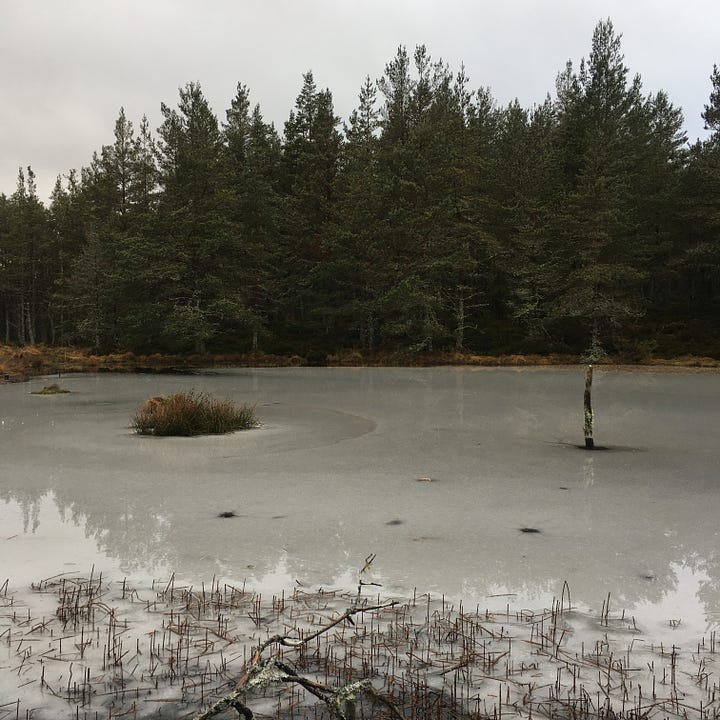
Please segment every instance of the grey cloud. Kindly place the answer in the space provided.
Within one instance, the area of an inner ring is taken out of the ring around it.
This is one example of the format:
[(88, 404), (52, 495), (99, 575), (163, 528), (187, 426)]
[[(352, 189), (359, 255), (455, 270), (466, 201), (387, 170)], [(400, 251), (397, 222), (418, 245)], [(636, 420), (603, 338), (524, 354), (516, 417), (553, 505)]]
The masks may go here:
[(720, 24), (720, 6), (713, 0), (689, 0), (681, 5), (665, 0), (552, 0), (548, 1), (422, 0), (217, 0), (207, 3), (184, 0), (64, 0), (4, 0), (0, 5), (0, 61), (4, 70), (0, 84), (0, 192), (12, 193), (19, 165), (33, 165), (42, 198), (47, 196), (57, 174), (89, 163), (93, 151), (112, 140), (113, 124), (122, 105), (135, 124), (146, 113), (154, 129), (160, 123), (160, 101), (175, 105), (178, 87), (193, 79), (199, 81), (221, 121), (239, 82), (249, 85), (251, 97), (280, 130), (300, 89), (302, 73), (312, 68), (319, 86), (331, 88), (338, 114), (346, 119), (356, 103), (357, 92), (365, 76), (379, 77), (399, 45), (426, 44), (433, 58), (443, 57), (456, 70), (462, 61), (474, 87), (489, 86), (500, 103), (516, 98), (529, 107), (554, 89), (555, 76), (569, 58), (577, 61), (589, 52), (591, 33), (598, 19), (610, 17), (623, 37), (624, 53), (630, 70), (641, 74), (646, 92), (666, 89), (673, 103), (683, 108), (691, 140), (703, 134), (700, 114), (710, 92), (709, 76), (716, 57), (716, 31)]

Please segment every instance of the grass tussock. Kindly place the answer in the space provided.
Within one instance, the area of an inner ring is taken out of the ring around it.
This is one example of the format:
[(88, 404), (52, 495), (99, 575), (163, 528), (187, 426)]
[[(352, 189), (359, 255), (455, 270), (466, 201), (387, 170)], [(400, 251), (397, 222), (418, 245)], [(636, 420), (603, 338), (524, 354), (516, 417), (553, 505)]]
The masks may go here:
[(67, 394), (72, 392), (68, 390), (61, 387), (56, 383), (43, 387), (41, 390), (36, 390), (31, 392), (31, 394), (40, 395), (48, 395)]
[(257, 427), (259, 423), (257, 419), (254, 406), (245, 404), (239, 405), (227, 400), (218, 400), (205, 393), (192, 391), (175, 393), (169, 396), (160, 396), (149, 398), (137, 411), (132, 419), (132, 425), (138, 434), (162, 436), (190, 436), (227, 433)]

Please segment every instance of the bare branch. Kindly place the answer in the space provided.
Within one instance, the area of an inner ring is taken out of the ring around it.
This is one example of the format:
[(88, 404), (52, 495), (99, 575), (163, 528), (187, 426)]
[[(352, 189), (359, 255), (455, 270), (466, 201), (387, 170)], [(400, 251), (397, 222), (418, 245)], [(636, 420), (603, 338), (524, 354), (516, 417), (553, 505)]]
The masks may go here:
[(247, 720), (253, 720), (254, 716), (252, 712), (240, 699), (241, 692), (236, 690), (222, 698), (205, 711), (195, 717), (193, 720), (207, 720), (231, 708), (235, 709), (238, 713), (238, 715), (243, 717)]
[(359, 605), (362, 586), (379, 584), (362, 580), (363, 574), (370, 569), (376, 554), (371, 554), (366, 557), (359, 574), (358, 594), (353, 606), (315, 632), (301, 638), (293, 638), (286, 635), (276, 634), (262, 642), (255, 650), (242, 675), (232, 691), (193, 720), (207, 720), (232, 707), (247, 720), (252, 720), (253, 713), (244, 703), (245, 695), (274, 683), (296, 683), (329, 706), (341, 720), (353, 720), (355, 696), (363, 691), (387, 707), (398, 720), (403, 718), (392, 703), (378, 694), (368, 679), (356, 681), (336, 690), (300, 675), (289, 665), (272, 656), (263, 661), (262, 655), (272, 645), (297, 649), (308, 644), (346, 620), (353, 624), (352, 617), (357, 614), (390, 608), (399, 604), (395, 600), (373, 605)]

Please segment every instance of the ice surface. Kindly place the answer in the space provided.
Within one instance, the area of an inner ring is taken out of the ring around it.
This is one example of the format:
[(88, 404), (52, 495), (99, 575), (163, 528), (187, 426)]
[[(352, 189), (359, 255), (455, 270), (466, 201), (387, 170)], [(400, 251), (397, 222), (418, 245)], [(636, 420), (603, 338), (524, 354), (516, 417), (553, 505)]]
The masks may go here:
[[(595, 441), (608, 449), (590, 453), (576, 448), (582, 441), (583, 369), (376, 369), (305, 368), (213, 371), (193, 376), (110, 375), (62, 377), (59, 384), (74, 392), (45, 398), (29, 394), (48, 380), (0, 386), (0, 583), (20, 594), (34, 581), (78, 569), (143, 583), (172, 573), (191, 585), (217, 577), (273, 594), (287, 588), (350, 587), (363, 557), (376, 552), (375, 575), (388, 596), (411, 596), (416, 589), (491, 608), (547, 608), (567, 580), (575, 607), (597, 615), (609, 593), (613, 612), (624, 611), (648, 641), (687, 645), (716, 628), (720, 620), (719, 493), (720, 463), (716, 434), (720, 396), (720, 375), (596, 372), (594, 384)], [(146, 397), (192, 388), (256, 405), (262, 428), (221, 437), (153, 438), (135, 436), (128, 427), (131, 414)], [(226, 510), (237, 517), (218, 518)]]

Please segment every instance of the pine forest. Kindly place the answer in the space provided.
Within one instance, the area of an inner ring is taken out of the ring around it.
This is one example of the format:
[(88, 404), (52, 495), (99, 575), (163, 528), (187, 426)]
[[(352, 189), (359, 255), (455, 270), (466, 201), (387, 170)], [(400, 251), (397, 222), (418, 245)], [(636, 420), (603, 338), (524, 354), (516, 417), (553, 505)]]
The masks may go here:
[(708, 98), (703, 115), (708, 138), (688, 144), (682, 112), (661, 89), (650, 93), (624, 63), (620, 36), (608, 19), (595, 26), (588, 57), (561, 69), (544, 103), (526, 109), (516, 101), (500, 107), (489, 88), (474, 88), (464, 70), (433, 59), (426, 47), (399, 48), (379, 79), (361, 82), (356, 110), (345, 121), (336, 115), (330, 89), (319, 89), (311, 71), (301, 76), (296, 101), (281, 133), (250, 100), (250, 89), (240, 82), (222, 119), (213, 112), (198, 82), (181, 87), (176, 105), (161, 104), (162, 123), (154, 130), (145, 118), (129, 119), (121, 109), (107, 142), (82, 169), (59, 176), (48, 204), (39, 200), (32, 167), (21, 168), (15, 192), (0, 196), (0, 343), (90, 346), (102, 352), (269, 352), (319, 356), (345, 348), (366, 352), (584, 353), (617, 355), (632, 360), (690, 354), (720, 357), (720, 68), (709, 68)]

